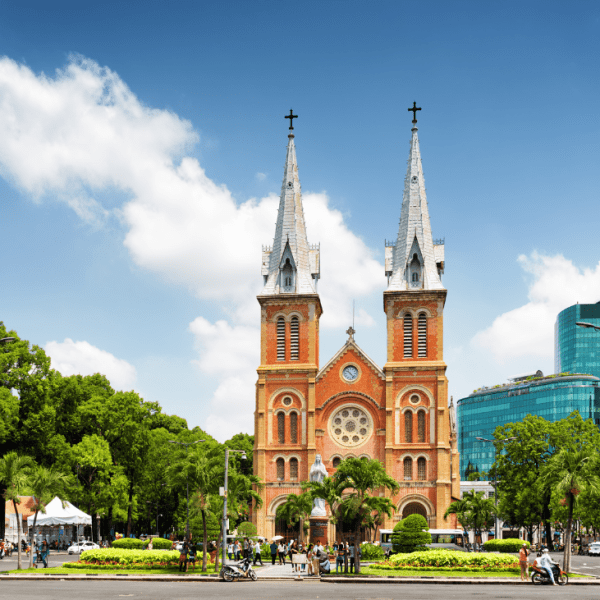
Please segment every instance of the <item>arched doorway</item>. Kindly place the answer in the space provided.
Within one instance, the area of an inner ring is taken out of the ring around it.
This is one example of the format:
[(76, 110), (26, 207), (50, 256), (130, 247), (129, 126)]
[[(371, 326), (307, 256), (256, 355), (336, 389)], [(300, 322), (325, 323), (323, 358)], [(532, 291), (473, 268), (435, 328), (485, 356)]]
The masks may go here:
[(421, 515), (426, 519), (428, 518), (427, 511), (426, 507), (422, 504), (418, 502), (410, 502), (403, 508), (402, 515), (402, 519), (403, 519), (410, 515), (417, 514)]
[(289, 524), (285, 519), (280, 519), (276, 518), (275, 523), (275, 536), (283, 536), (283, 541), (288, 542), (291, 540), (299, 540), (300, 524), (298, 520), (295, 525), (291, 526)]

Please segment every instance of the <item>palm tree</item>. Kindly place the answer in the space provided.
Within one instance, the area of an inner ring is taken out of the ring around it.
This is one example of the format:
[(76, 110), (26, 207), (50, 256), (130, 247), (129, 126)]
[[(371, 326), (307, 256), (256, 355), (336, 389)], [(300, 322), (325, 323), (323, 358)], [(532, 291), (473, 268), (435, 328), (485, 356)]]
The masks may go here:
[(592, 450), (588, 449), (574, 451), (566, 447), (560, 450), (548, 463), (543, 476), (544, 481), (550, 484), (555, 490), (566, 498), (568, 505), (568, 515), (567, 526), (565, 534), (563, 571), (570, 572), (572, 526), (575, 498), (584, 487), (597, 492), (600, 481), (593, 469), (593, 463), (598, 461), (593, 459)]
[(58, 471), (41, 466), (35, 466), (30, 473), (28, 487), (35, 499), (33, 507), (35, 510), (33, 524), (31, 531), (31, 550), (30, 555), (29, 568), (33, 568), (33, 554), (34, 541), (33, 537), (39, 511), (45, 513), (46, 505), (56, 496), (61, 494), (70, 481), (68, 476)]
[(444, 514), (444, 520), (450, 515), (453, 514), (456, 516), (457, 520), (467, 535), (467, 539), (471, 524), (469, 519), (470, 513), (470, 504), (465, 498), (458, 500), (451, 503)]
[[(360, 528), (366, 518), (374, 512), (390, 516), (395, 507), (389, 498), (379, 496), (379, 490), (386, 489), (393, 493), (397, 492), (399, 488), (398, 482), (388, 475), (381, 461), (362, 458), (349, 457), (340, 463), (332, 479), (335, 481), (335, 487), (341, 497), (345, 493), (343, 500), (339, 504), (338, 512), (347, 518), (353, 518), (356, 524), (355, 541), (360, 545)], [(357, 545), (355, 552), (355, 571), (360, 574), (360, 559)]]
[(299, 520), (300, 524), (299, 543), (303, 543), (304, 522), (307, 516), (309, 516), (313, 505), (313, 498), (310, 492), (307, 491), (298, 495), (294, 494), (289, 494), (285, 503), (277, 508), (277, 518), (285, 520), (289, 526), (294, 526)]
[(494, 523), (495, 513), (495, 508), (493, 500), (484, 497), (484, 492), (465, 491), (462, 500), (457, 500), (450, 504), (443, 517), (446, 518), (451, 514), (455, 514), (459, 522), (467, 534), (471, 528), (474, 532), (475, 541), (481, 540), (482, 531), (488, 529)]
[(15, 512), (17, 522), (18, 542), (18, 569), (22, 569), (21, 532), (21, 518), (18, 511), (18, 504), (20, 504), (19, 496), (24, 495), (24, 493), (29, 481), (29, 472), (35, 463), (31, 457), (20, 455), (15, 451), (11, 451), (4, 456), (0, 461), (0, 481), (7, 487), (4, 496), (6, 501), (12, 501)]

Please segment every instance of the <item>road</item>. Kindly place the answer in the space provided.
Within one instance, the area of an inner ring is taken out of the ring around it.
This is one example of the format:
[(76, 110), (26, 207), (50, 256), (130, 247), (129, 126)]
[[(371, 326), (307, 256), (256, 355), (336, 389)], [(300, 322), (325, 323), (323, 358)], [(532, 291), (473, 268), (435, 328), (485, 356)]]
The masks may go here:
[(225, 583), (217, 581), (196, 583), (95, 581), (63, 581), (53, 580), (13, 582), (3, 580), (0, 587), (0, 600), (62, 600), (66, 597), (74, 596), (88, 600), (103, 600), (125, 598), (142, 598), (146, 600), (216, 600), (263, 600), (274, 597), (289, 600), (402, 600), (408, 597), (412, 600), (437, 598), (467, 600), (492, 600), (509, 599), (522, 600), (526, 598), (545, 600), (553, 594), (563, 600), (588, 600), (598, 596), (598, 587), (591, 588), (570, 586), (556, 588), (526, 584), (515, 586), (474, 585), (390, 584), (336, 584), (304, 581), (300, 582), (275, 581), (271, 582), (243, 582)]
[[(63, 553), (58, 554), (55, 552), (51, 552), (49, 556), (49, 562), (48, 560), (49, 567), (57, 567), (62, 566), (63, 563), (68, 562), (77, 561), (79, 557), (76, 555), (70, 555)], [(11, 557), (5, 557), (0, 560), (0, 571), (7, 571), (17, 569), (17, 552), (13, 552)], [(24, 552), (22, 555), (22, 568), (29, 568), (29, 558)], [(43, 563), (37, 563), (37, 566), (43, 568)]]

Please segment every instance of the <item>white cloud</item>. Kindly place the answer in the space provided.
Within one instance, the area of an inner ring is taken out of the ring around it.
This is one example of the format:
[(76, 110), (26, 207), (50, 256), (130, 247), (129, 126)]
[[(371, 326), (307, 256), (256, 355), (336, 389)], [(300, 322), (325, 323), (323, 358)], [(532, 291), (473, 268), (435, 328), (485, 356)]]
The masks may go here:
[(490, 327), (476, 334), (472, 341), (475, 347), (487, 349), (500, 364), (521, 357), (529, 357), (552, 358), (554, 350), (553, 341), (555, 321), (559, 312), (565, 308), (576, 303), (594, 303), (600, 299), (600, 263), (593, 269), (580, 269), (562, 255), (546, 256), (534, 252), (529, 256), (522, 255), (518, 259), (521, 266), (531, 277), (528, 294), (529, 302), (497, 317)]
[[(82, 57), (76, 57), (53, 77), (39, 75), (7, 58), (0, 59), (0, 173), (37, 200), (53, 197), (68, 204), (84, 220), (99, 223), (111, 213), (119, 216), (126, 228), (124, 243), (135, 263), (173, 282), (187, 287), (199, 298), (219, 302), (231, 321), (211, 324), (201, 317), (190, 326), (200, 350), (197, 365), (204, 375), (219, 378), (209, 424), (233, 412), (251, 430), (253, 401), (243, 409), (238, 403), (244, 394), (253, 396), (255, 372), (250, 381), (249, 366), (241, 367), (243, 376), (235, 376), (214, 357), (222, 356), (226, 347), (239, 363), (255, 366), (259, 342), (256, 296), (261, 287), (261, 246), (272, 242), (278, 202), (277, 195), (237, 203), (226, 187), (210, 180), (197, 160), (184, 154), (200, 139), (189, 123), (171, 112), (145, 107), (114, 72)], [(309, 242), (321, 244), (323, 327), (345, 327), (351, 322), (352, 300), (384, 288), (383, 268), (363, 241), (347, 228), (341, 212), (332, 208), (326, 193), (304, 195)], [(372, 326), (373, 319), (364, 309), (357, 313), (357, 324)], [(102, 197), (115, 198), (114, 191), (127, 198), (114, 207), (103, 202)]]
[(74, 341), (67, 337), (63, 342), (51, 341), (46, 344), (44, 349), (51, 359), (51, 366), (65, 376), (79, 374), (84, 376), (100, 373), (106, 376), (115, 390), (131, 390), (136, 380), (136, 371), (135, 367), (123, 359), (119, 359), (110, 353), (94, 346), (85, 341)]
[(257, 173), (256, 173), (255, 177), (257, 181), (262, 182), (266, 180), (267, 176), (267, 174), (265, 173), (259, 172)]

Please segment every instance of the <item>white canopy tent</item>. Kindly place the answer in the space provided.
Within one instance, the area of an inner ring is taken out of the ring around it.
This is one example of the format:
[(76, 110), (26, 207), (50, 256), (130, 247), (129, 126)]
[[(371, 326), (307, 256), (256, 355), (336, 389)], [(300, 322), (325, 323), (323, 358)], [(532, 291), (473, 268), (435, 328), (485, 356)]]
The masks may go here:
[[(91, 516), (80, 510), (67, 501), (63, 501), (56, 496), (46, 507), (46, 513), (39, 512), (36, 521), (36, 527), (59, 525), (91, 525), (92, 521)], [(34, 519), (34, 515), (28, 517), (27, 522), (29, 527), (33, 526)]]

